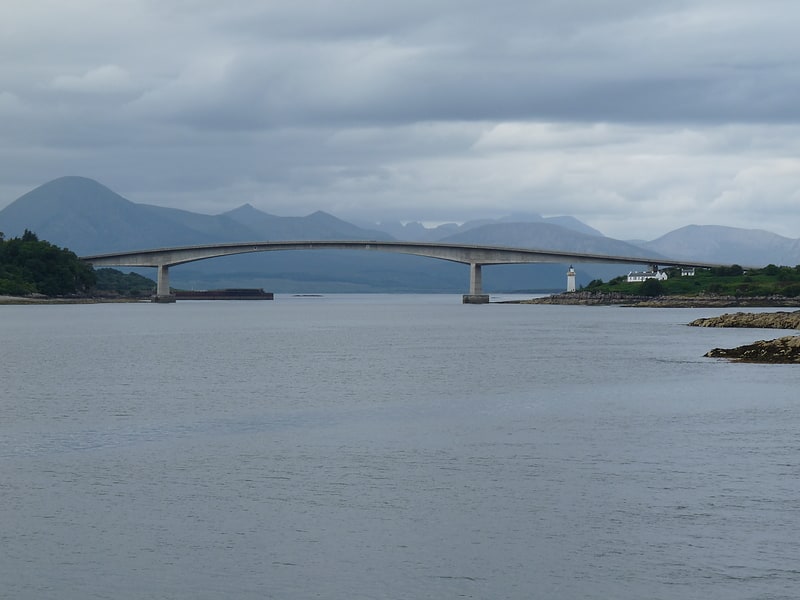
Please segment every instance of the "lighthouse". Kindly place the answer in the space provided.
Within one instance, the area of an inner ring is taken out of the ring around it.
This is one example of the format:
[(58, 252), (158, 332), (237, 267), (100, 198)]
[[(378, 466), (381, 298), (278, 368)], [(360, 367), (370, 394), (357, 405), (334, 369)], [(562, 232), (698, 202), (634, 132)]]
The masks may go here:
[(576, 292), (576, 277), (575, 270), (571, 264), (567, 273), (567, 285), (566, 292)]

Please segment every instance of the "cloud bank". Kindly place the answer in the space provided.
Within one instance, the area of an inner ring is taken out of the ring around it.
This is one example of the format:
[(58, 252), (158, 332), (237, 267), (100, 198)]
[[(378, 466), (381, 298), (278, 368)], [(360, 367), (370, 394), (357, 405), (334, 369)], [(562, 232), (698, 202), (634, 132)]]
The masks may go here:
[(369, 0), (238, 1), (230, 6), (208, 1), (148, 0), (99, 1), (5, 0), (0, 11), (0, 173), (0, 207), (43, 182), (65, 174), (91, 176), (133, 200), (217, 214), (246, 202), (277, 215), (299, 215), (322, 209), (350, 219), (446, 221), (500, 216), (516, 212), (574, 215), (613, 237), (650, 239), (689, 223), (767, 229), (791, 237), (800, 237), (800, 55), (795, 29), (800, 7), (789, 0), (597, 1), (507, 0), (496, 4), (469, 0), (435, 0), (380, 3)]

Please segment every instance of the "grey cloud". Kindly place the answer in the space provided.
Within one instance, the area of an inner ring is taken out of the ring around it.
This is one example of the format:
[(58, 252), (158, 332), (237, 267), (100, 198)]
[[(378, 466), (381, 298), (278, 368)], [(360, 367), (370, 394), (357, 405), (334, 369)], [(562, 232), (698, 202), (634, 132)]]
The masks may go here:
[[(146, 94), (141, 103), (198, 127), (272, 127), (288, 123), (406, 123), (424, 120), (469, 120), (550, 119), (658, 122), (795, 121), (798, 116), (798, 50), (790, 45), (795, 33), (780, 24), (771, 31), (750, 4), (737, 3), (659, 3), (660, 11), (643, 2), (596, 3), (593, 10), (571, 3), (526, 2), (495, 5), (475, 2), (414, 3), (385, 7), (374, 2), (314, 2), (237, 4), (230, 17), (217, 10), (223, 25), (199, 23), (230, 42), (227, 62), (214, 55), (190, 64), (175, 80)], [(197, 77), (208, 70), (217, 77)]]
[(695, 221), (744, 226), (758, 222), (784, 234), (800, 231), (798, 117), (800, 102), (800, 52), (794, 30), (800, 8), (788, 0), (671, 0), (656, 3), (637, 0), (607, 0), (598, 2), (437, 0), (382, 3), (371, 0), (299, 0), (294, 2), (138, 0), (119, 4), (92, 0), (44, 4), (9, 0), (0, 7), (0, 70), (0, 190), (20, 190), (68, 173), (94, 177), (133, 199), (219, 213), (247, 201), (265, 210), (285, 215), (322, 209), (347, 217), (449, 220), (501, 215), (519, 210), (553, 214), (574, 214), (617, 236), (634, 220), (654, 234)]

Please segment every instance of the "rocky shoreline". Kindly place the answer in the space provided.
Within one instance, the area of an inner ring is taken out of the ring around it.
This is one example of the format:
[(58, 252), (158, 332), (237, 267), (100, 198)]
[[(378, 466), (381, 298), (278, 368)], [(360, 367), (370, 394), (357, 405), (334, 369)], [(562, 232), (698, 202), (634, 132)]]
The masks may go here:
[[(722, 358), (738, 362), (745, 362), (779, 364), (800, 364), (800, 335), (782, 337), (772, 340), (761, 340), (750, 344), (728, 349), (716, 348), (705, 354), (705, 357)], [(697, 319), (689, 323), (690, 326), (705, 327), (729, 327), (783, 329), (800, 329), (800, 311), (792, 312), (758, 313), (746, 313), (724, 314), (717, 317)]]
[(692, 308), (715, 307), (723, 308), (738, 307), (800, 307), (800, 298), (791, 298), (779, 296), (746, 297), (709, 295), (691, 296), (679, 296), (675, 295), (651, 297), (616, 293), (602, 293), (582, 291), (556, 294), (545, 297), (519, 301), (524, 304), (583, 305), (587, 306), (604, 305), (614, 305), (634, 307), (675, 308)]
[(34, 295), (30, 296), (12, 296), (0, 295), (0, 305), (36, 305), (59, 304), (86, 304), (109, 303), (131, 303), (149, 301), (149, 299), (116, 297), (50, 297)]
[(791, 312), (755, 313), (738, 312), (733, 314), (725, 314), (715, 317), (697, 319), (689, 323), (690, 326), (707, 327), (765, 328), (772, 329), (800, 329), (800, 310)]

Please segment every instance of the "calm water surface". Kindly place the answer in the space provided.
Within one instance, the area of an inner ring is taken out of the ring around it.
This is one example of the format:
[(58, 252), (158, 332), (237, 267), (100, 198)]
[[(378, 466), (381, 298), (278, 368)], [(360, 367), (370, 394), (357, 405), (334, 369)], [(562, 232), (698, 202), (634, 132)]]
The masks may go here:
[(457, 296), (333, 296), (318, 298), (277, 297), (275, 302), (183, 302), (176, 305), (3, 306), (0, 315), (0, 597), (17, 599), (232, 598), (326, 599), (419, 598), (768, 599), (797, 598), (800, 587), (800, 370), (793, 366), (736, 365), (701, 357), (708, 349), (779, 336), (775, 331), (689, 329), (687, 321), (723, 310), (641, 309), (506, 305), (462, 306)]

